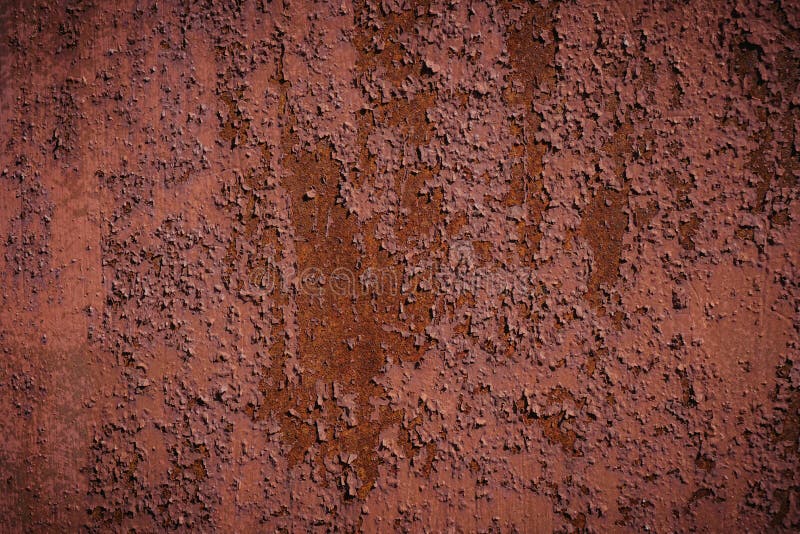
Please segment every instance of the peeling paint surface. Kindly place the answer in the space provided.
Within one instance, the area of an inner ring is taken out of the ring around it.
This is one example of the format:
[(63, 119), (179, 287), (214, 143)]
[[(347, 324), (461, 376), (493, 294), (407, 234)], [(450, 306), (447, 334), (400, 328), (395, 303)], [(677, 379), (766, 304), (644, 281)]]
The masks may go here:
[(548, 532), (799, 531), (800, 523), (800, 8), (796, 2), (565, 2), (400, 0), (61, 1), (0, 1), (0, 408), (0, 523), (3, 531), (181, 531)]

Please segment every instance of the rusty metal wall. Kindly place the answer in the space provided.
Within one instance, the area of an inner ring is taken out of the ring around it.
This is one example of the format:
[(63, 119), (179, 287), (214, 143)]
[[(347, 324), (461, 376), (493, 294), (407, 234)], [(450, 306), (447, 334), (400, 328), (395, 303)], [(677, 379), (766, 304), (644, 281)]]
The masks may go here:
[(705, 2), (338, 1), (0, 1), (0, 527), (4, 531), (179, 531), (551, 532), (796, 531), (800, 529), (799, 196), (800, 10), (796, 1)]

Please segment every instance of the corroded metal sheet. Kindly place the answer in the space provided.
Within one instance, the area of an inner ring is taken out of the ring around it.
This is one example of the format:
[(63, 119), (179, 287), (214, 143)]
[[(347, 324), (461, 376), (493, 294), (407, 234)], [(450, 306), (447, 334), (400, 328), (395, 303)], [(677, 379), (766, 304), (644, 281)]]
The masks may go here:
[(292, 531), (439, 532), (796, 531), (800, 528), (799, 195), (800, 15), (797, 2), (615, 2), (267, 1), (18, 1), (0, 1), (0, 400), (0, 528), (4, 531)]

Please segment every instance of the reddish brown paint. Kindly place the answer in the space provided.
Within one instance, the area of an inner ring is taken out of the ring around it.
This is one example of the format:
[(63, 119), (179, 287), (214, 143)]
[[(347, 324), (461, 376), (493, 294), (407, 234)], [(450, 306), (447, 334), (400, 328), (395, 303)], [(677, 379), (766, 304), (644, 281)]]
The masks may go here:
[(794, 2), (438, 2), (151, 1), (74, 2), (0, 2), (0, 295), (0, 405), (2, 409), (0, 520), (3, 531), (105, 530), (344, 531), (794, 531), (800, 528), (798, 465), (800, 422), (798, 230), (800, 11)]

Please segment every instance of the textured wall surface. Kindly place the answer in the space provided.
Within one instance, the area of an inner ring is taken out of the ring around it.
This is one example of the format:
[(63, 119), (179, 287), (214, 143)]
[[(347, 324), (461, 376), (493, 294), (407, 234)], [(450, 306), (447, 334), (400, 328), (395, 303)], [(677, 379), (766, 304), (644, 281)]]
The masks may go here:
[(2, 531), (460, 531), (545, 532), (800, 530), (800, 5), (795, 1), (689, 2), (356, 1), (3, 0), (0, 5), (0, 524)]

